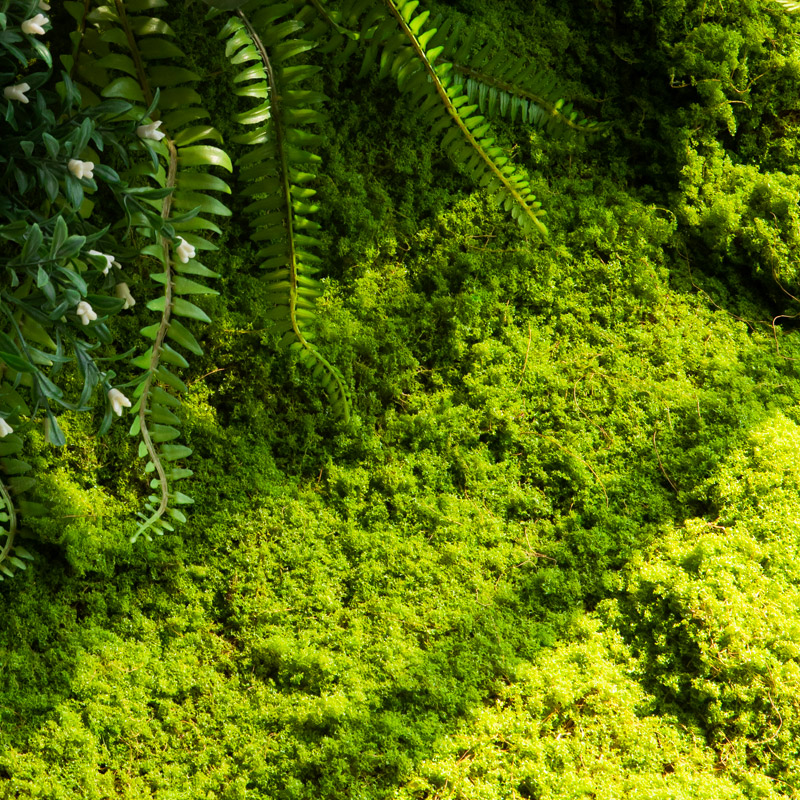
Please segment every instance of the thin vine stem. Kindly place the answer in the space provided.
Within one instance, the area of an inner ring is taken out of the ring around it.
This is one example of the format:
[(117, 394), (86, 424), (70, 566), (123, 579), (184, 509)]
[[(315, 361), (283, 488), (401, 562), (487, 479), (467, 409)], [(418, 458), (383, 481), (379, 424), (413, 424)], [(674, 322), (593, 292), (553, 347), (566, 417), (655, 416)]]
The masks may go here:
[[(137, 534), (148, 528), (164, 515), (167, 509), (169, 500), (169, 483), (163, 466), (149, 432), (146, 419), (147, 405), (147, 398), (159, 365), (161, 349), (168, 331), (172, 307), (172, 273), (170, 257), (170, 242), (161, 235), (160, 240), (163, 256), (163, 264), (165, 271), (165, 302), (160, 323), (153, 346), (148, 372), (140, 398), (139, 415), (140, 434), (156, 471), (160, 485), (161, 495), (159, 506), (153, 513), (140, 527)], [(177, 150), (171, 138), (166, 140), (169, 153), (169, 160), (166, 187), (175, 188), (178, 161)], [(172, 193), (164, 198), (161, 214), (162, 219), (168, 219), (172, 204)]]

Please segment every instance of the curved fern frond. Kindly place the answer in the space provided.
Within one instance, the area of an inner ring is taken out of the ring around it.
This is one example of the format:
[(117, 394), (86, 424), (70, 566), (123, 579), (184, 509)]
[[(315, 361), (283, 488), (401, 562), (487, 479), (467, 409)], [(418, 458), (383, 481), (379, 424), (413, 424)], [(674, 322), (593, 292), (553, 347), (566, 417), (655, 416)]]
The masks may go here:
[(526, 175), (510, 161), (504, 150), (496, 144), (485, 117), (477, 113), (478, 103), (471, 103), (461, 84), (453, 78), (453, 63), (439, 61), (445, 44), (436, 44), (435, 39), (438, 29), (427, 25), (429, 12), (425, 11), (415, 14), (418, 0), (384, 0), (388, 15), (371, 10), (363, 23), (362, 36), (369, 37), (370, 42), (362, 70), (373, 61), (379, 47), (381, 74), (394, 76), (401, 91), (411, 95), (411, 106), (418, 109), (431, 126), (434, 136), (447, 130), (443, 140), (443, 147), (458, 163), (463, 163), (472, 177), (512, 214), (525, 232), (536, 230), (545, 235), (547, 231), (541, 219), (545, 214), (531, 189)]
[(16, 457), (23, 448), (23, 440), (17, 434), (9, 434), (0, 439), (0, 468), (2, 475), (0, 482), (0, 536), (5, 535), (5, 541), (0, 549), (0, 582), (4, 577), (12, 577), (15, 570), (26, 570), (26, 561), (32, 560), (33, 556), (22, 546), (17, 543), (18, 525), (17, 510), (28, 515), (36, 515), (47, 511), (42, 505), (19, 498), (37, 483), (34, 478), (25, 474), (33, 468), (29, 463)]
[(191, 448), (177, 443), (180, 420), (175, 411), (186, 386), (173, 368), (190, 366), (178, 347), (198, 355), (203, 352), (194, 336), (176, 317), (209, 322), (209, 317), (186, 296), (218, 294), (195, 278), (217, 276), (195, 258), (197, 251), (217, 249), (200, 232), (220, 233), (219, 227), (206, 215), (231, 216), (228, 207), (207, 193), (211, 191), (231, 192), (225, 181), (206, 171), (215, 165), (232, 172), (231, 160), (220, 147), (198, 143), (223, 139), (217, 130), (201, 121), (209, 117), (194, 86), (201, 77), (184, 67), (182, 51), (169, 39), (175, 35), (167, 23), (151, 15), (152, 10), (167, 4), (164, 0), (115, 0), (113, 5), (96, 5), (85, 17), (95, 31), (85, 33), (83, 41), (98, 41), (96, 52), (79, 54), (76, 71), (83, 80), (99, 88), (101, 98), (118, 98), (134, 104), (127, 116), (133, 120), (145, 159), (131, 166), (122, 176), (130, 184), (122, 196), (130, 225), (149, 242), (140, 253), (155, 259), (158, 266), (150, 275), (160, 294), (145, 307), (158, 314), (158, 321), (140, 331), (153, 345), (131, 362), (144, 373), (135, 381), (132, 435), (140, 439), (139, 456), (147, 459), (145, 469), (152, 491), (132, 540), (173, 529), (172, 521), (186, 521), (180, 507), (193, 500), (173, 487), (174, 482), (193, 474), (174, 463), (191, 455)]
[(281, 345), (291, 349), (325, 389), (336, 413), (348, 420), (351, 400), (342, 375), (313, 344), (317, 299), (323, 290), (315, 275), (318, 271), (320, 242), (316, 235), (320, 227), (312, 218), (318, 208), (313, 199), (317, 191), (310, 186), (316, 176), (314, 170), (322, 159), (312, 151), (322, 140), (306, 128), (324, 119), (317, 107), (326, 99), (321, 93), (301, 87), (303, 81), (321, 69), (313, 65), (287, 63), (316, 46), (312, 38), (292, 38), (303, 27), (304, 3), (260, 4), (246, 14), (239, 10), (220, 32), (220, 38), (227, 39), (226, 54), (232, 64), (245, 67), (233, 78), (238, 95), (257, 99), (261, 102), (235, 117), (235, 121), (254, 129), (235, 138), (238, 142), (255, 147), (238, 161), (240, 179), (248, 183), (241, 195), (253, 198), (243, 211), (250, 216), (251, 238), (260, 247), (256, 255), (265, 274), (273, 307), (265, 315), (272, 321), (271, 328), (281, 336)]

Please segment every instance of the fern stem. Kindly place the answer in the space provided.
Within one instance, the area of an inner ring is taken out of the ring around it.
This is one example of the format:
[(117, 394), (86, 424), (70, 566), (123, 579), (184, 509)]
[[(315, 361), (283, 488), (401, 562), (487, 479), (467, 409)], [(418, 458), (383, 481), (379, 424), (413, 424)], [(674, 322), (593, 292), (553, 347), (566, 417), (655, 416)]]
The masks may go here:
[[(160, 323), (153, 346), (148, 372), (140, 398), (139, 414), (140, 432), (149, 457), (153, 464), (160, 484), (161, 496), (159, 506), (153, 513), (139, 528), (139, 532), (149, 527), (164, 515), (167, 509), (169, 500), (169, 483), (163, 466), (151, 438), (146, 419), (147, 399), (160, 359), (160, 352), (167, 334), (172, 307), (172, 273), (170, 265), (170, 242), (163, 236), (159, 238), (162, 248), (165, 273), (165, 302)], [(169, 162), (165, 186), (171, 188), (176, 186), (178, 158), (177, 150), (172, 139), (167, 137), (166, 141), (169, 152)], [(171, 211), (172, 194), (168, 194), (163, 200), (161, 215), (162, 219), (167, 220)]]
[(385, 4), (398, 23), (409, 40), (418, 58), (423, 65), (448, 112), (464, 135), (505, 189), (530, 218), (541, 233), (546, 235), (546, 229), (529, 207), (523, 198), (489, 156), (463, 121), (434, 68), (417, 38), (404, 19), (392, 0), (384, 0)]
[(77, 70), (79, 52), (85, 35), (86, 21), (89, 11), (90, 0), (83, 0), (83, 14), (78, 27), (78, 32), (80, 35), (80, 39), (74, 44), (72, 55), (72, 63), (69, 74), (70, 78), (74, 78)]
[[(297, 259), (293, 228), (291, 188), (289, 182), (289, 170), (284, 138), (283, 125), (273, 124), (276, 151), (280, 159), (282, 187), (285, 212), (284, 223), (286, 228), (289, 268), (290, 293), (289, 300), (290, 319), (293, 331), (304, 348), (312, 349), (300, 330), (296, 312), (297, 288)], [(273, 68), (263, 43), (247, 17), (241, 10), (237, 8), (237, 14), (241, 18), (259, 53), (265, 68), (272, 106), (271, 114), (272, 120), (281, 120), (281, 99)]]
[(4, 484), (0, 480), (0, 497), (5, 505), (9, 516), (9, 525), (7, 533), (7, 540), (5, 545), (0, 553), (0, 565), (4, 562), (8, 556), (12, 547), (17, 530), (17, 519), (16, 512), (10, 497)]
[(122, 0), (115, 0), (115, 5), (121, 24), (126, 36), (131, 54), (136, 70), (138, 80), (143, 92), (146, 102), (148, 106), (152, 105), (153, 95), (146, 73), (140, 51), (133, 33), (127, 20), (127, 14)]
[(331, 15), (319, 0), (309, 0), (310, 4), (314, 7), (322, 19), (339, 33), (349, 38), (356, 40), (360, 39), (360, 33), (347, 28), (334, 20)]

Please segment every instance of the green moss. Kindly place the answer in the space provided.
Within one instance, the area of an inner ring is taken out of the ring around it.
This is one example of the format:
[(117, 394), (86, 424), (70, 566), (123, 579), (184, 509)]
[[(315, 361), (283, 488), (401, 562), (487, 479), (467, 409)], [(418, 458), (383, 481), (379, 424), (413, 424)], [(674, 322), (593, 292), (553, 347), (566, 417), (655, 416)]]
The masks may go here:
[[(203, 356), (192, 360), (182, 418), (186, 441), (194, 449), (186, 490), (195, 500), (186, 527), (151, 543), (127, 544), (145, 481), (122, 424), (103, 440), (92, 438), (96, 421), (75, 413), (63, 417), (68, 446), (54, 453), (35, 434), (28, 445), (51, 516), (29, 522), (36, 562), (1, 588), (0, 776), (9, 797), (254, 798), (472, 798), (525, 797), (776, 798), (797, 792), (797, 579), (799, 340), (791, 326), (772, 328), (773, 315), (797, 310), (774, 286), (773, 272), (788, 289), (796, 278), (795, 25), (782, 11), (756, 3), (669, 2), (621, 7), (458, 3), (471, 23), (562, 73), (580, 98), (616, 126), (604, 140), (578, 144), (512, 130), (550, 212), (551, 239), (528, 241), (438, 151), (388, 85), (356, 78), (356, 64), (327, 64), (320, 84), (332, 98), (319, 192), (328, 247), (318, 339), (354, 387), (354, 415), (348, 426), (332, 418), (317, 384), (264, 331), (264, 286), (251, 270), (252, 251), (236, 219), (213, 266), (222, 273)], [(199, 63), (218, 64), (210, 38), (187, 45)], [(219, 96), (218, 115), (230, 114), (230, 97)], [(119, 347), (137, 336), (132, 322)]]

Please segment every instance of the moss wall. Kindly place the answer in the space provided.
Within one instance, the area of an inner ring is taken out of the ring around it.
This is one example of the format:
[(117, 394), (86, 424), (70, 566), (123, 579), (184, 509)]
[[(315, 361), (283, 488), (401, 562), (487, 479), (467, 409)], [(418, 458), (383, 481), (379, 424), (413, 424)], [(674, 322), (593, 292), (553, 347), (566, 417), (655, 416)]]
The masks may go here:
[[(52, 516), (30, 524), (35, 563), (0, 590), (0, 796), (34, 798), (280, 799), (465, 798), (778, 798), (800, 792), (798, 549), (800, 545), (800, 338), (795, 326), (798, 285), (798, 21), (767, 0), (546, 3), (462, 1), (448, 6), (486, 36), (556, 72), (583, 108), (612, 125), (597, 141), (556, 140), (510, 125), (498, 126), (526, 165), (549, 212), (550, 239), (528, 240), (439, 152), (391, 86), (329, 61), (321, 85), (331, 99), (319, 188), (329, 252), (320, 340), (353, 386), (356, 412), (347, 426), (333, 418), (313, 381), (262, 331), (263, 293), (243, 231), (233, 222), (217, 260), (222, 294), (205, 305), (214, 321), (190, 374), (185, 429), (194, 453), (191, 520), (174, 535), (129, 546), (143, 481), (122, 425), (99, 441), (91, 417), (66, 416), (67, 446), (56, 452), (35, 439), (29, 445)], [(212, 39), (191, 36), (197, 4), (177, 22), (208, 71), (222, 120), (230, 108)]]

